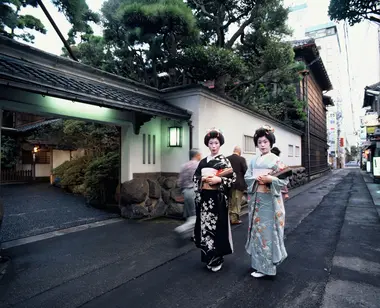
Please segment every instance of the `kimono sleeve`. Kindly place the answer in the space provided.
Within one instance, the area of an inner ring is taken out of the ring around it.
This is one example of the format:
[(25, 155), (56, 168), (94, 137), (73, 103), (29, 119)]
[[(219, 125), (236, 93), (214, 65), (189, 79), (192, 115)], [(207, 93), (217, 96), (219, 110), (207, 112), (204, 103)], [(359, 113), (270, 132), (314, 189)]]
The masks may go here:
[[(231, 176), (225, 177), (221, 177), (220, 190), (227, 190), (231, 188), (233, 183), (235, 183), (236, 179), (236, 174), (234, 171)], [(225, 162), (227, 166), (227, 168), (232, 168), (232, 166), (229, 160), (225, 157), (224, 158)]]
[(247, 185), (248, 194), (250, 192), (252, 192), (253, 186), (256, 180), (253, 175), (253, 168), (255, 163), (255, 159), (252, 159), (244, 176), (244, 179)]
[(203, 167), (202, 168), (203, 163), (203, 159), (198, 165), (197, 169), (196, 169), (194, 174), (193, 177), (194, 186), (195, 192), (197, 192), (201, 191), (202, 181), (202, 175), (201, 171)]
[[(281, 194), (281, 190), (285, 187), (286, 187), (289, 182), (289, 180), (288, 178), (284, 179), (280, 179), (274, 176), (272, 176), (271, 191), (271, 193), (275, 196), (280, 196)], [(277, 162), (276, 160), (275, 168), (273, 169), (277, 170), (275, 171), (284, 169), (286, 166), (282, 161), (278, 160)]]

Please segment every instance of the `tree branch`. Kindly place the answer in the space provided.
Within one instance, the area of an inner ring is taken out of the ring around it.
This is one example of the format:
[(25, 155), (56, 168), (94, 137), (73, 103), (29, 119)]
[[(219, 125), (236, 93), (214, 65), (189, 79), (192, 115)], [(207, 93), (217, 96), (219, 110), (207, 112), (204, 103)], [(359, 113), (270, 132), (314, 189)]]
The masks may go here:
[(232, 23), (236, 22), (245, 16), (250, 12), (248, 11), (249, 12), (245, 12), (236, 17), (234, 17), (230, 18), (226, 24), (222, 26), (222, 29), (226, 30)]
[(240, 27), (226, 44), (226, 48), (229, 49), (231, 49), (236, 40), (243, 34), (246, 27), (253, 22), (255, 15), (252, 10), (251, 15), (245, 22), (244, 20), (243, 24)]
[(191, 0), (196, 6), (197, 8), (201, 10), (203, 14), (213, 20), (216, 20), (216, 16), (215, 16), (211, 14), (207, 11), (203, 2), (203, 0)]

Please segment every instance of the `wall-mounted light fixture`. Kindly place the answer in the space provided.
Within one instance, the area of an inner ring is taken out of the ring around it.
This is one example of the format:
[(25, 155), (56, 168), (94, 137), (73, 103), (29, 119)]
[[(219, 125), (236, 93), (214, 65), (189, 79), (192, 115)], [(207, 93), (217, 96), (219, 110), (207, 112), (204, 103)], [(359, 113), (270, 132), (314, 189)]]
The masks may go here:
[(177, 127), (169, 127), (168, 132), (169, 136), (168, 141), (168, 146), (171, 147), (182, 147), (182, 127), (181, 127), (175, 126)]
[(36, 145), (33, 149), (33, 153), (37, 153), (39, 149), (38, 145), (37, 147)]

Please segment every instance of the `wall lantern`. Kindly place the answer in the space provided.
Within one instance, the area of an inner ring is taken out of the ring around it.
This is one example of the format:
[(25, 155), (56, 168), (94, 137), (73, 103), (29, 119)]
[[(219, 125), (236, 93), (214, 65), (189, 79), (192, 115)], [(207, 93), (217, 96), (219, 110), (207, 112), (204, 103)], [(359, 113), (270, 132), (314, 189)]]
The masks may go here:
[(37, 153), (39, 149), (38, 146), (35, 146), (33, 149), (33, 153)]
[(169, 139), (168, 146), (171, 147), (182, 147), (182, 127), (169, 127)]

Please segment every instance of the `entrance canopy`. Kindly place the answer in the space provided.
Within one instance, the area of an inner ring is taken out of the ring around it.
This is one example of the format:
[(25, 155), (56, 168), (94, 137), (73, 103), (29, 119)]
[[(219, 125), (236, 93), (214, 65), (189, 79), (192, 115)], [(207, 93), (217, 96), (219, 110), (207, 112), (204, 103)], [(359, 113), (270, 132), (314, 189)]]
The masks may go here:
[(117, 76), (65, 58), (53, 55), (4, 37), (0, 37), (0, 86), (9, 88), (10, 92), (19, 90), (51, 97), (119, 110), (131, 112), (138, 123), (146, 122), (153, 116), (159, 116), (181, 120), (189, 120), (191, 115), (188, 111), (172, 105), (161, 99), (158, 90), (138, 83), (128, 79)]

